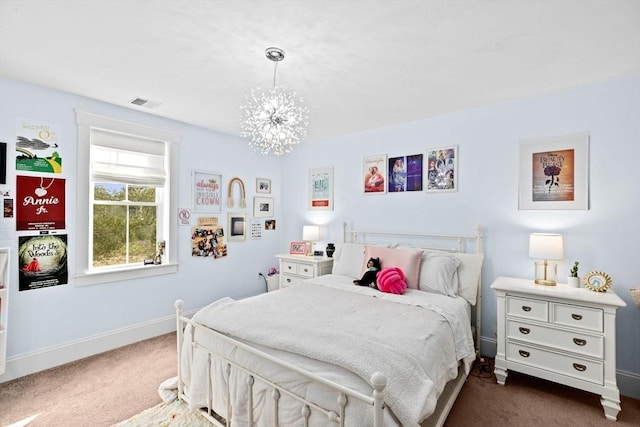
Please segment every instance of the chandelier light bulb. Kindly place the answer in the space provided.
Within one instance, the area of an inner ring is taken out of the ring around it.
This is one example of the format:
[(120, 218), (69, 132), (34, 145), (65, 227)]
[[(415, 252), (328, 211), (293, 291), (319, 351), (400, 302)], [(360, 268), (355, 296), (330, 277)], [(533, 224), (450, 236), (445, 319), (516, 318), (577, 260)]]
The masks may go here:
[(306, 138), (308, 123), (308, 111), (302, 98), (293, 91), (288, 91), (275, 84), (275, 80), (278, 62), (284, 59), (284, 52), (277, 48), (267, 48), (266, 57), (275, 62), (274, 71), (273, 87), (267, 91), (260, 88), (252, 89), (246, 100), (246, 104), (240, 107), (241, 111), (241, 136), (250, 139), (249, 144), (251, 148), (265, 155), (272, 153), (277, 156), (291, 152), (294, 146)]

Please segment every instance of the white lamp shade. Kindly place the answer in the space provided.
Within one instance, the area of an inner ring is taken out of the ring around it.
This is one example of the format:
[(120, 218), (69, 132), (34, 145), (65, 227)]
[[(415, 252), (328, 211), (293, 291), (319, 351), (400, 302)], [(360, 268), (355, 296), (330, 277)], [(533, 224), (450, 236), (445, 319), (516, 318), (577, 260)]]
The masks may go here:
[(307, 225), (303, 226), (303, 233), (302, 237), (303, 241), (318, 241), (320, 238), (320, 230), (319, 226), (315, 225)]
[(529, 250), (529, 254), (530, 258), (543, 259), (559, 260), (563, 259), (563, 236), (559, 234), (541, 233), (530, 233)]

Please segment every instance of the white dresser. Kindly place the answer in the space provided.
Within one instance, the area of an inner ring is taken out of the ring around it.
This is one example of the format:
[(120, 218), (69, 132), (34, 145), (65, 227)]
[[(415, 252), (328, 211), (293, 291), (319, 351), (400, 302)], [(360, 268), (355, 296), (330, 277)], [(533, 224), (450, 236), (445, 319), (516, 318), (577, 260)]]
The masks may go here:
[(319, 276), (331, 273), (333, 264), (333, 258), (323, 257), (315, 257), (300, 255), (281, 254), (276, 256), (279, 260), (280, 279), (279, 286), (281, 288), (288, 286), (294, 285), (305, 279)]
[(616, 341), (615, 324), (616, 310), (627, 305), (611, 289), (601, 293), (560, 284), (553, 286), (536, 285), (533, 280), (504, 277), (498, 277), (491, 286), (497, 293), (497, 352), (495, 360), (495, 374), (499, 384), (504, 385), (509, 369), (602, 395), (601, 402), (607, 419), (616, 420), (620, 407), (620, 396), (616, 380)]

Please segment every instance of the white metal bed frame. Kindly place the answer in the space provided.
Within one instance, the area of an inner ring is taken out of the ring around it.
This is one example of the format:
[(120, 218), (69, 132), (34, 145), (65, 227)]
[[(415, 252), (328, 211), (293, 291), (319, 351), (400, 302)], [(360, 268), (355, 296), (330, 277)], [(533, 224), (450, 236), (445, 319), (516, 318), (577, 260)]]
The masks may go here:
[[(185, 325), (189, 324), (241, 349), (296, 373), (336, 391), (339, 413), (321, 406), (275, 383), (269, 379), (227, 358), (218, 352), (197, 342), (192, 343), (193, 347), (202, 349), (208, 353), (208, 404), (206, 408), (201, 408), (199, 412), (214, 425), (220, 427), (228, 427), (234, 424), (231, 418), (225, 419), (213, 412), (211, 375), (212, 357), (223, 360), (226, 366), (225, 374), (227, 381), (227, 414), (232, 414), (229, 385), (229, 378), (232, 367), (247, 374), (246, 383), (248, 387), (247, 405), (250, 409), (247, 414), (248, 424), (253, 426), (253, 385), (257, 379), (272, 388), (271, 397), (273, 399), (274, 427), (278, 427), (278, 400), (283, 393), (302, 403), (301, 415), (304, 421), (303, 426), (307, 427), (312, 411), (325, 415), (329, 421), (335, 422), (341, 427), (346, 426), (345, 409), (350, 399), (356, 399), (372, 407), (374, 427), (383, 427), (384, 413), (384, 390), (387, 380), (382, 373), (375, 372), (369, 380), (374, 392), (369, 396), (333, 381), (328, 380), (311, 372), (273, 356), (191, 320), (184, 313), (184, 302), (178, 299), (175, 304), (176, 313), (178, 383), (178, 398), (188, 403), (188, 397), (185, 393), (182, 372), (182, 352)], [(452, 252), (465, 252), (467, 242), (475, 242), (475, 253), (482, 253), (482, 244), (483, 234), (481, 226), (477, 226), (475, 235), (458, 235), (415, 233), (402, 233), (350, 230), (345, 222), (343, 229), (344, 242), (377, 244), (384, 243), (399, 243), (406, 246), (416, 243), (415, 247)], [(466, 380), (464, 369), (460, 368), (458, 377), (448, 383), (439, 399), (434, 414), (423, 422), (422, 426), (442, 426)], [(481, 288), (481, 280), (479, 280), (475, 314), (475, 347), (477, 356), (480, 340)], [(446, 242), (455, 242), (455, 247), (422, 246), (417, 244), (425, 241)], [(404, 239), (401, 243), (397, 239)]]

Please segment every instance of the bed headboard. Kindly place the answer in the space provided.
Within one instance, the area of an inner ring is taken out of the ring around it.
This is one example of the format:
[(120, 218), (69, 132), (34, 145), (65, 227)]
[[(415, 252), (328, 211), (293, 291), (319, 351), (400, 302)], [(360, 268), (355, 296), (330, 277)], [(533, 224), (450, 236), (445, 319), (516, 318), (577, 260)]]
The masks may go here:
[[(366, 245), (383, 245), (420, 248), (429, 251), (442, 251), (451, 253), (470, 254), (483, 254), (483, 230), (481, 225), (476, 226), (475, 233), (461, 234), (450, 234), (415, 232), (395, 232), (353, 229), (345, 222), (343, 226), (343, 243), (358, 243)], [(472, 327), (475, 339), (476, 353), (479, 353), (481, 325), (482, 292), (481, 275), (479, 273), (477, 281), (477, 289), (475, 305), (472, 309)]]

